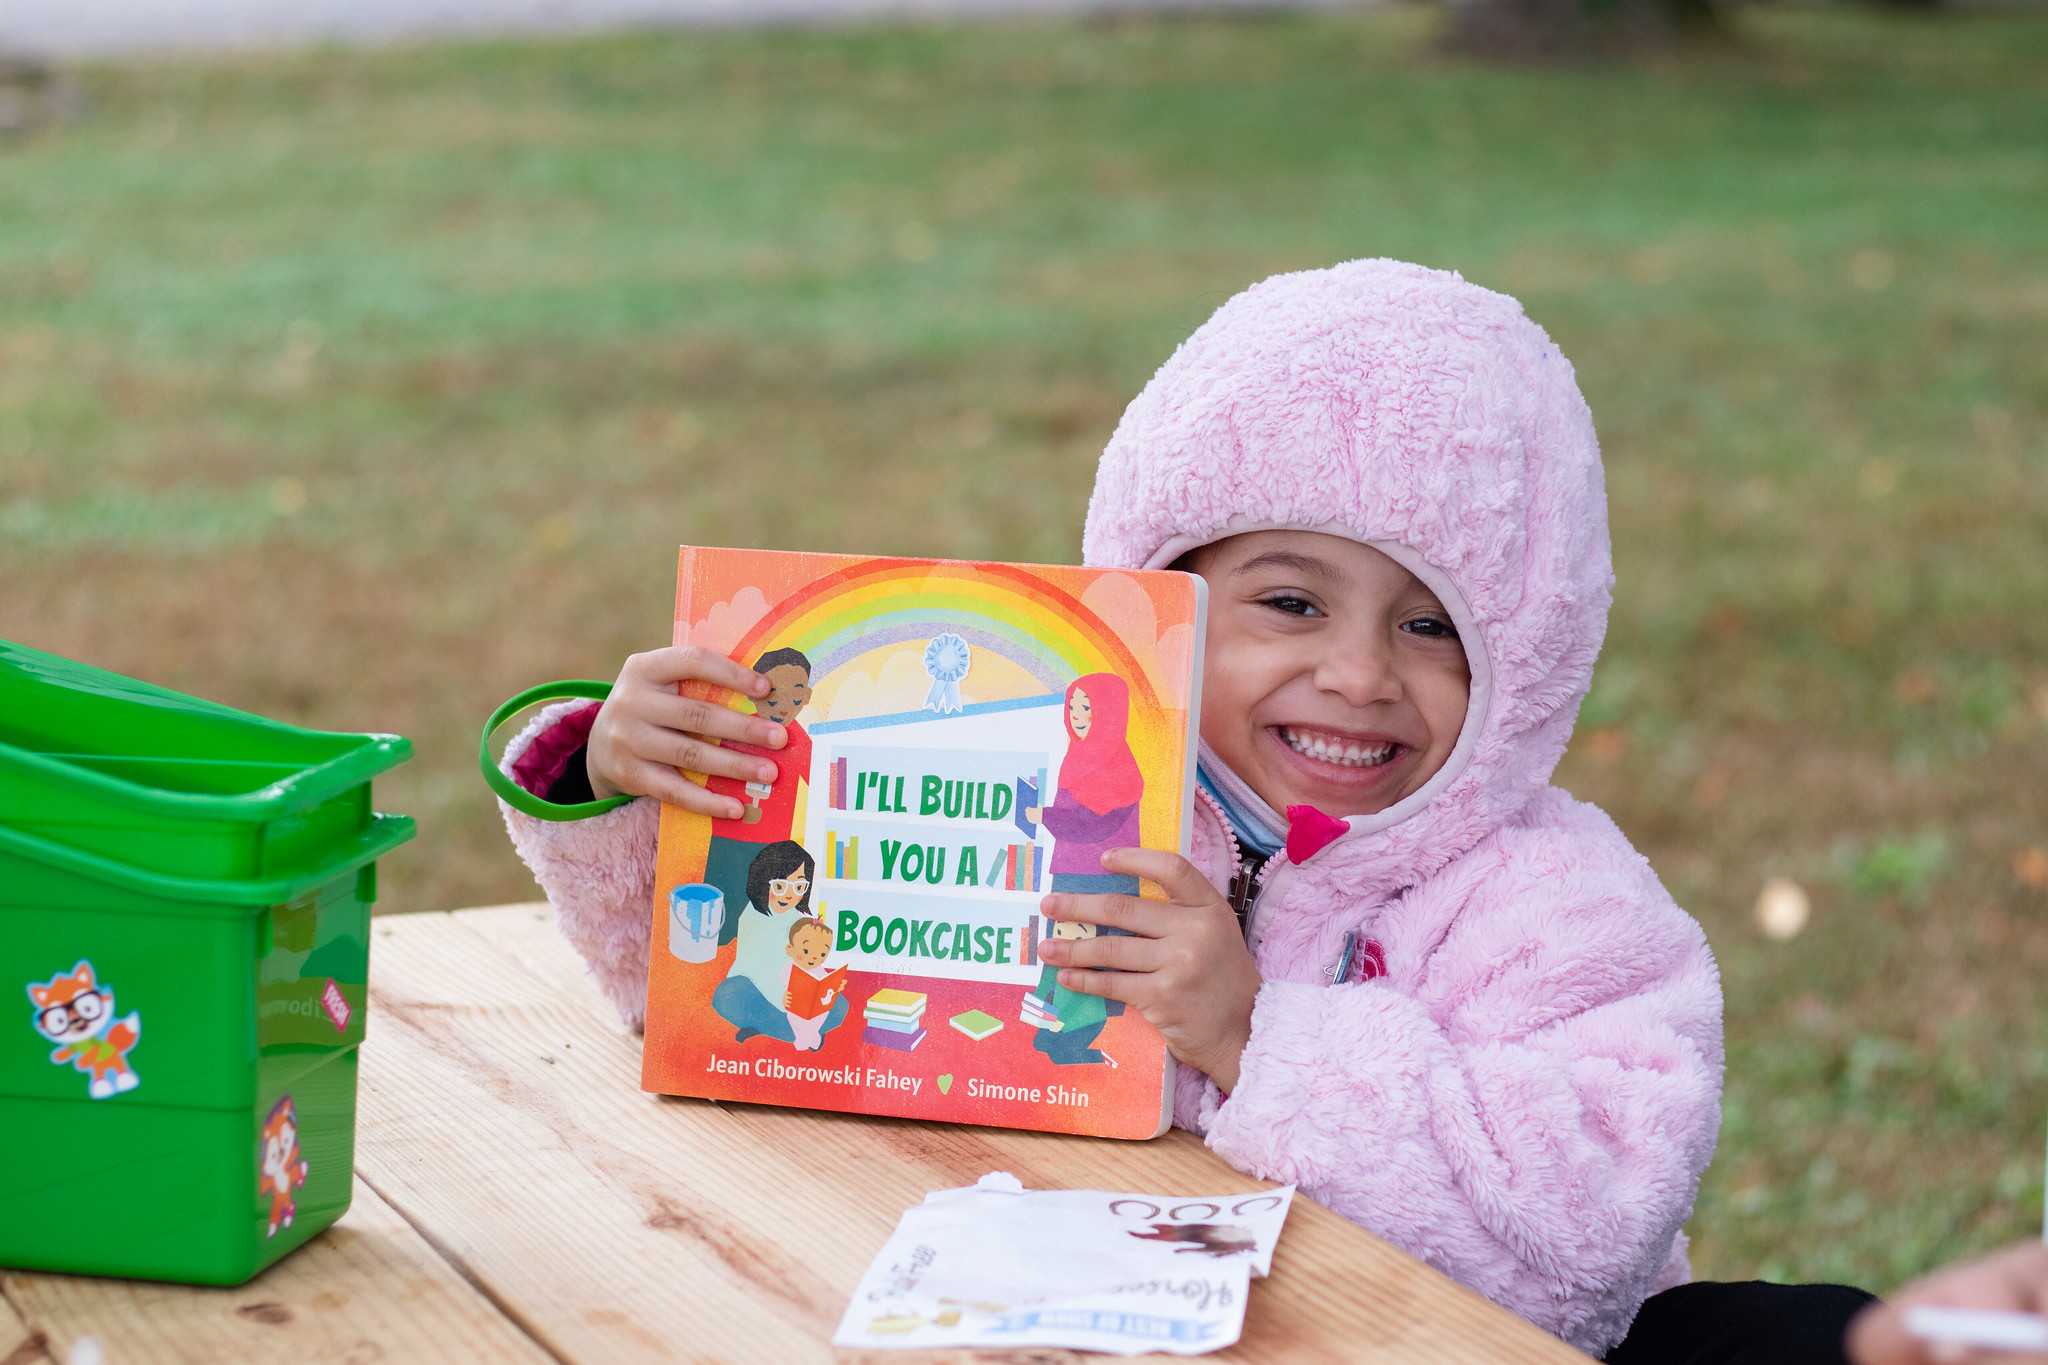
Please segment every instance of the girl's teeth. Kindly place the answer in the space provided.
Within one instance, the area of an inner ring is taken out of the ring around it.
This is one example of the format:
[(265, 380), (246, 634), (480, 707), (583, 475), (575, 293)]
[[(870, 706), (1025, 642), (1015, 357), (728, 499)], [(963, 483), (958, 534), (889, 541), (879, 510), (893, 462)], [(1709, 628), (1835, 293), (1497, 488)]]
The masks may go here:
[(1375, 766), (1390, 757), (1393, 746), (1387, 745), (1365, 748), (1328, 741), (1319, 736), (1305, 739), (1283, 728), (1281, 734), (1286, 743), (1297, 751), (1333, 764), (1355, 767)]

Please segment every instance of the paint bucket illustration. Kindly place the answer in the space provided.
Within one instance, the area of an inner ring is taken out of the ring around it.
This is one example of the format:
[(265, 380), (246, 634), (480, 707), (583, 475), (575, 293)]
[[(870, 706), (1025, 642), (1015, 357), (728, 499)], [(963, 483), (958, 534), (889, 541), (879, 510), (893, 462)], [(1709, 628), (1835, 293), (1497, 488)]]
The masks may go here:
[(676, 886), (670, 894), (670, 924), (669, 947), (672, 954), (680, 960), (696, 963), (711, 961), (717, 953), (720, 934), (726, 914), (723, 893), (716, 887), (702, 882)]

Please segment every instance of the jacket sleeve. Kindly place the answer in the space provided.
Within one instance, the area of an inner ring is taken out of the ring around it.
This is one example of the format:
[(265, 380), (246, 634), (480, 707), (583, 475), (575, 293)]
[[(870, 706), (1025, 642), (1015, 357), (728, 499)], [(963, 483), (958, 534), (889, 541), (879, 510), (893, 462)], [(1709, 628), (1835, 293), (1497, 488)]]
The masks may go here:
[[(586, 819), (560, 822), (537, 819), (499, 802), (513, 845), (554, 907), (557, 927), (583, 957), (593, 978), (630, 1028), (643, 1028), (659, 802), (644, 796), (620, 808)], [(522, 787), (544, 797), (566, 759), (583, 744), (595, 706), (580, 700), (545, 707), (507, 746), (499, 766)]]
[[(1455, 918), (1425, 966), (1343, 987), (1271, 979), (1260, 989), (1236, 1091), (1202, 1115), (1210, 1146), (1241, 1170), (1300, 1185), (1320, 1201), (1597, 1358), (1622, 1338), (1643, 1298), (1683, 1253), (1673, 1247), (1719, 1132), (1719, 982), (1700, 930), (1655, 887), (1589, 888), (1525, 877), (1472, 922)], [(1389, 928), (1390, 956), (1402, 957)]]

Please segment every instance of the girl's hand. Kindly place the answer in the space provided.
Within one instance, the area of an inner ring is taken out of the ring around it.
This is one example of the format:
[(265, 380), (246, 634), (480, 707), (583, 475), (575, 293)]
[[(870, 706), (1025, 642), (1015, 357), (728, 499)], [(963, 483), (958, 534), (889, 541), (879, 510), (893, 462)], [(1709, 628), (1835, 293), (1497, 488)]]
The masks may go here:
[(1249, 1040), (1252, 1010), (1261, 980), (1230, 906), (1193, 865), (1179, 855), (1144, 849), (1114, 849), (1101, 858), (1106, 872), (1144, 877), (1162, 886), (1173, 899), (1168, 903), (1123, 895), (1048, 895), (1040, 904), (1047, 917), (1124, 929), (1136, 937), (1102, 936), (1077, 940), (1047, 938), (1038, 945), (1040, 959), (1060, 968), (1058, 980), (1062, 988), (1126, 1002), (1163, 1034), (1174, 1057), (1207, 1073), (1227, 1093), (1237, 1085), (1241, 1053)]
[(1964, 1361), (2011, 1362), (2048, 1360), (2047, 1353), (2013, 1353), (1934, 1343), (1908, 1334), (1904, 1325), (1905, 1309), (1916, 1305), (2015, 1312), (2041, 1313), (2048, 1308), (2048, 1246), (2033, 1240), (1942, 1269), (1901, 1289), (1891, 1300), (1866, 1306), (1853, 1320), (1847, 1334), (1846, 1353), (1858, 1365), (1959, 1365)]
[(771, 688), (767, 678), (727, 658), (700, 647), (673, 647), (629, 656), (589, 735), (586, 765), (592, 791), (600, 799), (619, 794), (651, 795), (686, 810), (728, 820), (741, 817), (744, 807), (736, 798), (716, 795), (682, 775), (677, 769), (764, 783), (773, 783), (778, 768), (768, 760), (719, 747), (713, 740), (739, 740), (772, 750), (788, 742), (784, 726), (718, 704), (677, 695), (677, 683), (694, 680), (725, 687), (751, 698), (763, 698)]

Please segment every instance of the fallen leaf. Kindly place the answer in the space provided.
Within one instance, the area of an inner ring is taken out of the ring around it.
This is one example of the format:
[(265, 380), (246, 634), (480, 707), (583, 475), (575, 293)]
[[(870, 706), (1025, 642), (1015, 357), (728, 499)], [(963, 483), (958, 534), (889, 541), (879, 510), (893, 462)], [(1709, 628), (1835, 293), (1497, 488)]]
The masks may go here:
[(1768, 937), (1782, 942), (1798, 935), (1807, 924), (1811, 909), (1810, 899), (1806, 891), (1797, 883), (1785, 878), (1770, 878), (1763, 886), (1754, 909), (1754, 916), (1759, 929)]
[(2036, 846), (2017, 850), (2012, 856), (2012, 866), (2015, 877), (2026, 886), (2037, 890), (2048, 889), (2048, 848)]

